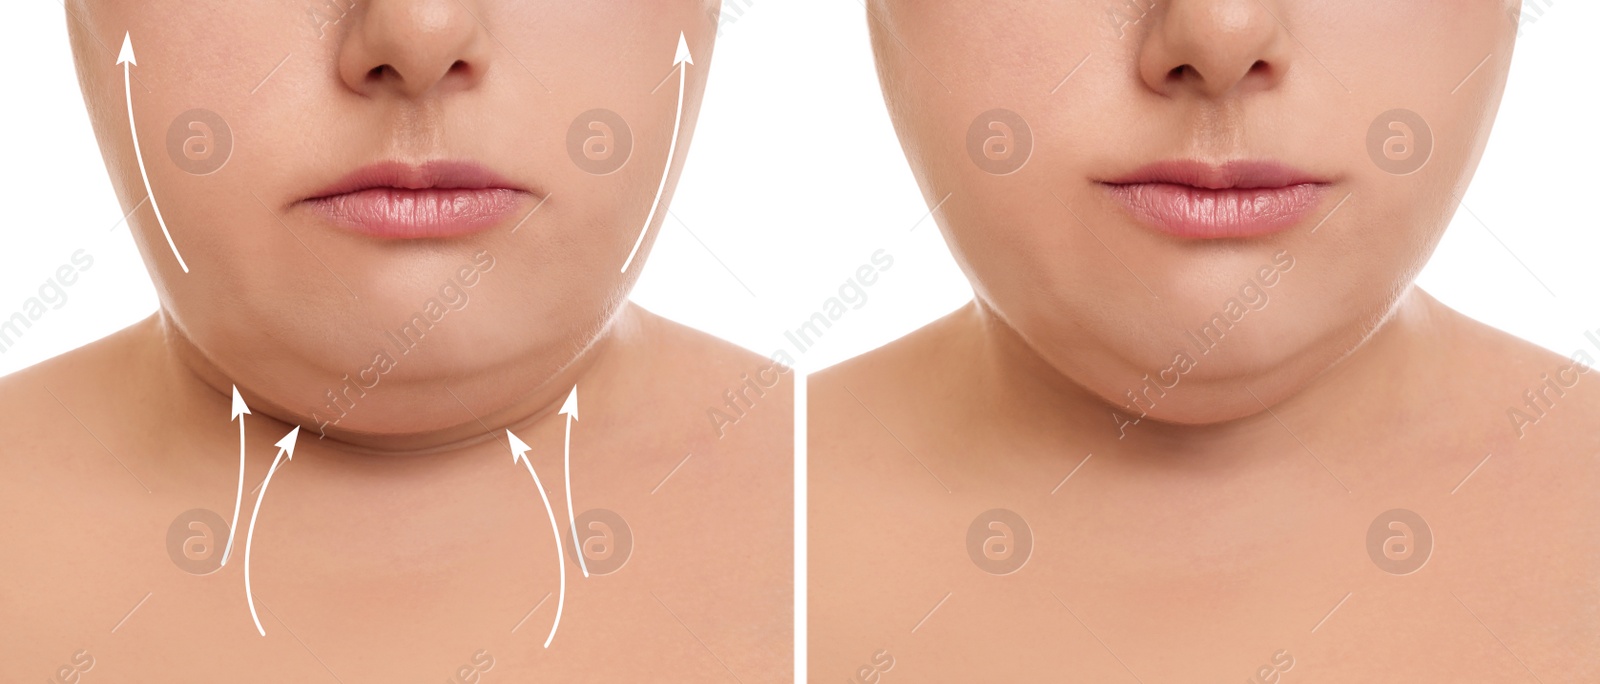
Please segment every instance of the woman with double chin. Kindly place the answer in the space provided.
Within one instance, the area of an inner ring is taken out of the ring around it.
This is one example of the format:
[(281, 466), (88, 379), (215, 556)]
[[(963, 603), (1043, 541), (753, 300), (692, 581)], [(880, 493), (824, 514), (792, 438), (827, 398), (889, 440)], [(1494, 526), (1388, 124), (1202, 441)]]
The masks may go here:
[(64, 8), (82, 92), (110, 177), (161, 302), (155, 314), (111, 336), (0, 380), (0, 497), (7, 511), (0, 523), (0, 679), (287, 681), (706, 681), (732, 670), (745, 682), (786, 680), (792, 672), (792, 374), (783, 369), (760, 404), (720, 436), (704, 418), (728, 388), (772, 366), (768, 360), (644, 310), (626, 300), (647, 258), (692, 135), (710, 61), (716, 5), (699, 0), (644, 4), (419, 0), (211, 5), (171, 1), (69, 0)]
[[(1421, 291), (1413, 281), (1436, 246), (1480, 160), (1504, 88), (1515, 39), (1518, 2), (1336, 2), (1317, 0), (1167, 0), (1159, 2), (871, 2), (865, 7), (884, 98), (914, 175), (975, 295), (969, 305), (890, 344), (810, 377), (810, 671), (820, 681), (1463, 681), (1600, 681), (1600, 554), (1600, 381), (1584, 366), (1471, 320)], [(1270, 299), (1240, 294), (1269, 269)], [(869, 664), (881, 650), (892, 657), (892, 672)]]

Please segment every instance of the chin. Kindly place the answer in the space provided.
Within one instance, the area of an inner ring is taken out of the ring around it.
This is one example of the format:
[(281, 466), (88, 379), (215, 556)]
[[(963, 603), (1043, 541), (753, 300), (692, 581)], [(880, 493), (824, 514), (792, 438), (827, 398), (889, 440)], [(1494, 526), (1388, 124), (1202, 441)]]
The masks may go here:
[(1135, 424), (1162, 423), (1190, 426), (1218, 425), (1254, 416), (1298, 392), (1336, 362), (1342, 354), (1332, 347), (1320, 349), (1313, 339), (1302, 345), (1287, 331), (1262, 330), (1250, 335), (1239, 334), (1208, 348), (1174, 343), (1166, 352), (1140, 352), (1139, 358), (1152, 360), (1143, 367), (1078, 381), (1104, 405), (1116, 428), (1126, 433), (1138, 429)]
[[(1091, 390), (1104, 403), (1109, 425), (1122, 438), (1164, 424), (1193, 427), (1221, 425), (1253, 416), (1264, 411), (1263, 404), (1270, 406), (1293, 393), (1292, 388), (1264, 383), (1260, 386), (1238, 382), (1202, 383), (1187, 377), (1172, 388), (1162, 388), (1153, 375), (1149, 382), (1130, 388), (1105, 386)], [(1136, 397), (1130, 400), (1130, 391)]]

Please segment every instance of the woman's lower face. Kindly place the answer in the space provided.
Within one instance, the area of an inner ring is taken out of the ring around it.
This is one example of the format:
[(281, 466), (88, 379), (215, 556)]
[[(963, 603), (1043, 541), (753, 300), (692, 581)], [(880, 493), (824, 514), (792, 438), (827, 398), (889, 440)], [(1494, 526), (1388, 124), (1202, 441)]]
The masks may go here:
[(1122, 412), (1184, 423), (1222, 422), (1260, 411), (1246, 386), (1269, 405), (1299, 390), (1379, 328), (1426, 261), (1454, 211), (1483, 150), (1506, 77), (1516, 28), (1505, 2), (1436, 3), (1231, 1), (956, 3), (923, 4), (885, 0), (869, 5), (875, 52), (888, 107), (925, 197), (940, 204), (939, 223), (983, 306), (1010, 325), (1055, 369)]
[[(129, 209), (149, 195), (162, 217), (136, 210), (130, 218), (172, 329), (193, 342), (196, 360), (235, 380), (280, 417), (348, 436), (417, 434), (444, 428), (459, 416), (444, 384), (473, 396), (478, 405), (497, 406), (549, 380), (595, 340), (624, 301), (642, 262), (647, 223), (659, 225), (663, 195), (688, 143), (711, 55), (713, 6), (697, 1), (662, 3), (644, 11), (627, 3), (319, 2), (208, 7), (178, 2), (71, 2), (67, 13), (85, 99), (117, 191)], [(129, 124), (148, 142), (135, 151)], [(678, 69), (679, 42), (691, 61)]]

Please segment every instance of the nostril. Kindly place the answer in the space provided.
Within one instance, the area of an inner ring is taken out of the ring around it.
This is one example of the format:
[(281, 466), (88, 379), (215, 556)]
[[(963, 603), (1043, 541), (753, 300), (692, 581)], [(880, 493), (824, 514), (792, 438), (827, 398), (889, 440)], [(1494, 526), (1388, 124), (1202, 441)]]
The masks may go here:
[(453, 73), (458, 73), (467, 71), (469, 67), (463, 60), (457, 60), (450, 67), (449, 71)]
[(1187, 65), (1180, 65), (1170, 70), (1168, 74), (1168, 80), (1182, 80), (1186, 73), (1192, 69)]
[(1259, 73), (1267, 71), (1271, 68), (1269, 66), (1264, 60), (1258, 60), (1253, 63), (1250, 69), (1250, 73)]
[(387, 71), (392, 69), (387, 65), (380, 65), (372, 68), (367, 74), (367, 80), (381, 80)]

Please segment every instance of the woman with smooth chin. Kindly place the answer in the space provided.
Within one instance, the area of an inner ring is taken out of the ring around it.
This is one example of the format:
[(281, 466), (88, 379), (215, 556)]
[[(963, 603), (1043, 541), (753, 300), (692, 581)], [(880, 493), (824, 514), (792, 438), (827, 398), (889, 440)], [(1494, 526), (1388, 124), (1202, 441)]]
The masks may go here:
[(812, 377), (810, 393), (810, 646), (812, 675), (863, 681), (1526, 681), (1600, 681), (1600, 554), (1600, 381), (1590, 370), (1593, 350), (1567, 359), (1467, 319), (1413, 286), (1477, 166), (1506, 80), (1516, 29), (1517, 2), (1338, 2), (1311, 0), (1170, 0), (1162, 2), (996, 3), (875, 1), (867, 7), (886, 104), (925, 198), (976, 294), (972, 303), (900, 340)]
[[(694, 0), (646, 4), (416, 0), (229, 5), (72, 0), (66, 13), (83, 93), (111, 178), (161, 300), (158, 313), (116, 335), (0, 380), (6, 517), (0, 533), (0, 670), (7, 680), (375, 681), (706, 681), (734, 670), (744, 682), (785, 680), (791, 670), (790, 375), (758, 356), (646, 312), (626, 300), (651, 245), (640, 233), (659, 224), (691, 135), (711, 56), (716, 4)], [(730, 388), (746, 399), (735, 424), (707, 424), (707, 407), (724, 408)], [(508, 431), (523, 443), (549, 503), (512, 451)], [(297, 427), (297, 443), (262, 489), (283, 438)], [(230, 421), (235, 386), (250, 412)], [(584, 554), (574, 556), (573, 514)], [(126, 35), (134, 58), (118, 61)]]

